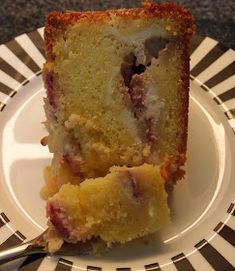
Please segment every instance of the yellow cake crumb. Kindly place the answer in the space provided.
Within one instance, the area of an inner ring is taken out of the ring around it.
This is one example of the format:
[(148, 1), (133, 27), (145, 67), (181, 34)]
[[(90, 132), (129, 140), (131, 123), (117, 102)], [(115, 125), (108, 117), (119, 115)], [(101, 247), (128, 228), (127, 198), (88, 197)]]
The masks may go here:
[[(79, 186), (70, 184), (66, 184), (62, 186), (57, 194), (48, 200), (49, 217), (54, 225), (61, 233), (64, 238), (73, 242), (90, 239), (92, 237), (99, 237), (106, 242), (111, 244), (115, 242), (124, 243), (141, 236), (155, 232), (160, 229), (169, 222), (169, 210), (167, 204), (167, 196), (164, 186), (164, 181), (161, 176), (158, 167), (146, 164), (141, 166), (129, 168), (125, 167), (112, 167), (109, 174), (102, 178), (88, 179), (82, 182)], [(63, 224), (58, 226), (58, 218), (63, 217), (60, 222)], [(69, 228), (70, 230), (68, 235), (66, 229)], [(64, 206), (62, 212), (60, 206)]]

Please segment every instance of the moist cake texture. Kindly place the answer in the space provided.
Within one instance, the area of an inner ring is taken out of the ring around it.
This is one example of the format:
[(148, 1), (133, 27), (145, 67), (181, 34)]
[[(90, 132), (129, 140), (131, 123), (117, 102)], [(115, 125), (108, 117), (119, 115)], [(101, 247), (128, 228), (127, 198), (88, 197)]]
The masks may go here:
[[(45, 110), (47, 119), (45, 124), (49, 134), (41, 143), (48, 146), (53, 155), (52, 163), (44, 171), (46, 185), (40, 193), (44, 198), (48, 198), (48, 213), (50, 220), (61, 234), (70, 241), (85, 240), (97, 235), (107, 242), (125, 242), (134, 238), (156, 231), (169, 219), (163, 180), (165, 184), (171, 186), (184, 176), (183, 167), (186, 157), (187, 125), (188, 116), (189, 58), (190, 41), (194, 28), (191, 12), (174, 4), (156, 4), (144, 1), (142, 8), (113, 10), (108, 11), (51, 13), (47, 17), (45, 31), (46, 62), (43, 68), (43, 76), (47, 93), (45, 100)], [(116, 181), (131, 171), (141, 172), (140, 183), (147, 187), (145, 207), (141, 209), (139, 215), (143, 215), (145, 222), (133, 215), (137, 219), (135, 227), (123, 229), (127, 219), (139, 204), (130, 207), (133, 196), (128, 196), (123, 188), (124, 181)], [(65, 206), (65, 216), (72, 218), (73, 229), (83, 232), (72, 236), (63, 234), (53, 219), (53, 206), (59, 206), (61, 201)], [(114, 216), (104, 207), (104, 213), (93, 213), (92, 204), (99, 206), (116, 206), (118, 211)], [(91, 227), (83, 231), (90, 213), (90, 220), (95, 226), (98, 219), (103, 226)], [(153, 198), (153, 217), (149, 216), (148, 202)], [(106, 233), (106, 227), (117, 233), (116, 237)], [(85, 213), (80, 209), (84, 201), (88, 206)], [(158, 192), (149, 188), (156, 186)], [(120, 229), (117, 222), (120, 214)], [(110, 202), (109, 193), (114, 195)], [(158, 208), (163, 212), (158, 214)]]
[(126, 167), (112, 167), (109, 174), (104, 177), (93, 179), (87, 179), (79, 185), (67, 184), (63, 185), (58, 193), (49, 199), (47, 207), (48, 215), (52, 223), (66, 241), (71, 242), (85, 241), (95, 237), (99, 237), (109, 245), (116, 242), (123, 243), (131, 240), (154, 232), (169, 222), (169, 212), (167, 204), (167, 195), (164, 189), (164, 181), (159, 172), (159, 167), (145, 164), (144, 165), (130, 168)]

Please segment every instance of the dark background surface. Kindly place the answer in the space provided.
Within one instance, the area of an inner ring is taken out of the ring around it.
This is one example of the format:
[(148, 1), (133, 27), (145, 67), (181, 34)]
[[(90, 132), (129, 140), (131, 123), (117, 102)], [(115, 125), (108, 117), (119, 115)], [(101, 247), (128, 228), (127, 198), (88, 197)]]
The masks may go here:
[[(135, 7), (140, 6), (141, 1), (133, 0), (128, 1), (118, 0), (114, 1), (88, 0), (25, 0), (0, 0), (0, 45), (23, 33), (32, 31), (44, 25), (45, 16), (51, 11), (74, 10), (91, 10), (126, 7)], [(167, 2), (176, 2), (190, 8), (195, 17), (197, 28), (197, 33), (204, 36), (208, 36), (213, 38), (220, 42), (227, 47), (235, 49), (235, 0), (229, 0), (225, 1), (221, 0), (176, 0)], [(155, 1), (159, 3), (163, 1)]]

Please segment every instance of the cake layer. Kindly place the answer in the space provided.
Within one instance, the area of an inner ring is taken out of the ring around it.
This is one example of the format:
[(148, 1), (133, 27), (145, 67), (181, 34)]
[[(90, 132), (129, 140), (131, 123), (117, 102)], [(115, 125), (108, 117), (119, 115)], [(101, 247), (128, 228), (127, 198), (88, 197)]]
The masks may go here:
[(141, 166), (132, 168), (122, 167), (112, 167), (109, 174), (102, 178), (91, 179), (87, 179), (79, 185), (65, 184), (61, 187), (58, 193), (48, 200), (47, 210), (50, 221), (62, 237), (67, 241), (75, 243), (79, 241), (85, 241), (95, 237), (99, 237), (109, 245), (116, 242), (124, 243), (141, 236), (155, 232), (160, 229), (169, 222), (169, 211), (167, 205), (167, 195), (164, 188), (164, 181), (159, 172), (159, 167), (146, 164)]
[(144, 163), (155, 164), (163, 163), (162, 172), (168, 183), (172, 183), (182, 177), (181, 168), (185, 161), (187, 130), (189, 67), (189, 44), (193, 29), (192, 17), (188, 11), (173, 4), (158, 5), (149, 3), (145, 3), (143, 8), (100, 12), (83, 12), (53, 13), (48, 16), (45, 31), (45, 35), (47, 62), (44, 66), (43, 73), (47, 95), (45, 102), (45, 107), (47, 118), (46, 126), (49, 132), (47, 140), (50, 151), (55, 154), (52, 165), (45, 170), (47, 185), (41, 193), (45, 197), (53, 195), (63, 183), (78, 183), (84, 179), (105, 176), (113, 165), (138, 166)]

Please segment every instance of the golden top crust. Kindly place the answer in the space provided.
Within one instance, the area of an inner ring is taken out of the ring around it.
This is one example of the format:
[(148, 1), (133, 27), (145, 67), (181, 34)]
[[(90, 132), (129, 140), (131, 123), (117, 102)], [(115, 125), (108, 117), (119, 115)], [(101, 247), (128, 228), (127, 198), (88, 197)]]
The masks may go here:
[(102, 11), (90, 11), (82, 12), (68, 11), (64, 13), (58, 12), (53, 12), (48, 15), (46, 19), (45, 31), (44, 35), (45, 37), (45, 48), (47, 60), (53, 60), (54, 57), (52, 51), (53, 46), (58, 37), (62, 35), (67, 28), (67, 27), (75, 24), (78, 22), (85, 22), (89, 21), (89, 23), (104, 22), (108, 22), (114, 16), (130, 19), (139, 19), (150, 18), (155, 17), (161, 19), (171, 19), (179, 24), (179, 28), (182, 36), (184, 36), (185, 41), (188, 41), (191, 37), (193, 33), (195, 28), (193, 18), (191, 12), (187, 9), (183, 7), (177, 5), (173, 3), (168, 3), (158, 4), (148, 1), (142, 2), (143, 7), (141, 8), (122, 9)]

